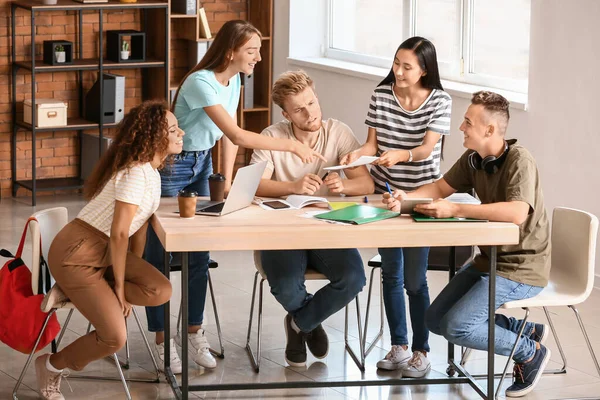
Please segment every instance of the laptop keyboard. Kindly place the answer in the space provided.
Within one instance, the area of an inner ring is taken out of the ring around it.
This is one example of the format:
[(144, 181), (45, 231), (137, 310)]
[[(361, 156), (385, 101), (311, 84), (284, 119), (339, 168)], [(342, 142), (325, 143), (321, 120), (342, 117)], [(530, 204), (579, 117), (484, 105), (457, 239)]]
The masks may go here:
[(204, 208), (203, 208), (199, 210), (200, 212), (219, 213), (221, 212), (223, 208), (225, 203), (220, 203)]

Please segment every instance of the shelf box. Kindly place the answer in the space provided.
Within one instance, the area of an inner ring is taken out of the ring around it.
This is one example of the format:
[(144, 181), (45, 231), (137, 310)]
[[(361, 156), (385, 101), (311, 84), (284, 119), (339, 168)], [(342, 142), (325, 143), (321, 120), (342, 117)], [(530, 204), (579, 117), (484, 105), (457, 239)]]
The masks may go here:
[[(72, 42), (68, 41), (60, 40), (52, 40), (48, 41), (46, 39), (43, 43), (43, 63), (50, 65), (58, 65), (71, 64), (73, 61), (73, 46)], [(64, 48), (65, 56), (65, 60), (61, 62), (58, 62), (55, 49), (59, 46), (61, 46)]]
[(34, 108), (32, 105), (32, 99), (27, 99), (23, 101), (24, 107), (24, 122), (32, 125), (33, 113), (32, 108), (35, 110), (36, 116), (36, 127), (63, 127), (67, 125), (67, 104), (61, 101), (54, 99), (36, 99)]
[[(107, 40), (107, 59), (120, 63), (137, 62), (141, 62), (145, 61), (146, 53), (145, 33), (134, 30), (110, 30), (106, 32)], [(124, 40), (126, 40), (129, 38), (129, 56), (126, 60), (122, 58), (121, 47)]]

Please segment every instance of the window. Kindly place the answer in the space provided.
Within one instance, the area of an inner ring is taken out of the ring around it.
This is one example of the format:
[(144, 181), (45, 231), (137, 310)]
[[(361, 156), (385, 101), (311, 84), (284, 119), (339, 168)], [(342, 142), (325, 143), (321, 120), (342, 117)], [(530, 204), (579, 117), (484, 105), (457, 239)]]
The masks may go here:
[(417, 35), (430, 39), (436, 47), (441, 75), (443, 79), (513, 91), (526, 94), (529, 65), (529, 48), (530, 0), (433, 0), (329, 0), (328, 35), (326, 57), (390, 69), (396, 49), (406, 38)]

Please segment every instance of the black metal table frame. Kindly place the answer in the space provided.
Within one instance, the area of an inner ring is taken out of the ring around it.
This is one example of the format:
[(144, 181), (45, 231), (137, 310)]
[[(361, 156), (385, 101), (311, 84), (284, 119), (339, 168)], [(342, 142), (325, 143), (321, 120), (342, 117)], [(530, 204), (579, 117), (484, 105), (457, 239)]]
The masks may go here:
[[(321, 388), (363, 386), (396, 386), (442, 384), (468, 384), (484, 399), (494, 399), (494, 386), (495, 294), (497, 246), (490, 246), (489, 302), (488, 309), (489, 316), (488, 327), (488, 349), (487, 392), (477, 383), (476, 379), (454, 360), (454, 345), (448, 342), (448, 369), (456, 371), (459, 376), (442, 378), (414, 378), (370, 380), (336, 381), (309, 381), (258, 383), (189, 385), (188, 376), (188, 329), (181, 329), (182, 337), (182, 364), (181, 385), (178, 384), (177, 380), (170, 367), (170, 347), (165, 345), (164, 364), (165, 376), (177, 399), (187, 400), (190, 391), (221, 391), (284, 389), (307, 388)], [(181, 252), (181, 265), (182, 327), (188, 327), (188, 282), (189, 252)], [(170, 339), (170, 301), (164, 307), (165, 327), (165, 342), (168, 343)], [(452, 279), (456, 270), (455, 247), (451, 247), (449, 263), (449, 278)], [(169, 252), (165, 252), (165, 277), (170, 278)]]

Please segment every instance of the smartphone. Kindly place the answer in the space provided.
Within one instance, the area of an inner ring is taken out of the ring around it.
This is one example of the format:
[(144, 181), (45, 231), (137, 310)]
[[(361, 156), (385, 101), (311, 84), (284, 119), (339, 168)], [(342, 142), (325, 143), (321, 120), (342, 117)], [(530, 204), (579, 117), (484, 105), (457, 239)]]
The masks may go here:
[(281, 201), (275, 200), (271, 201), (266, 201), (261, 204), (263, 204), (271, 208), (276, 209), (284, 209), (289, 208), (291, 207), (287, 204)]
[(432, 203), (433, 199), (431, 198), (410, 198), (403, 200), (401, 203), (401, 215), (409, 215), (413, 214), (414, 210), (414, 207), (418, 204), (425, 204)]

